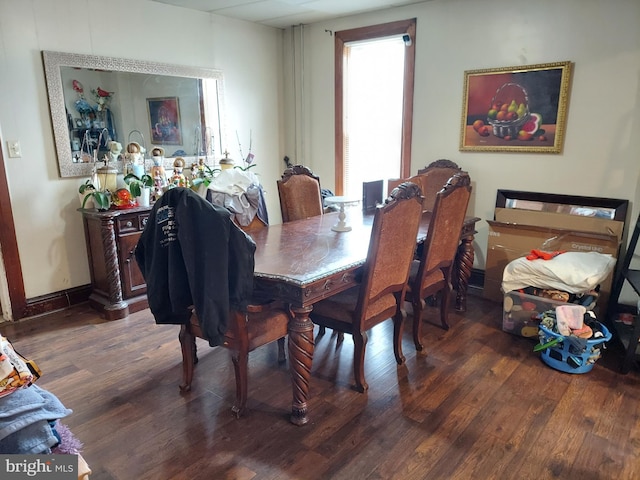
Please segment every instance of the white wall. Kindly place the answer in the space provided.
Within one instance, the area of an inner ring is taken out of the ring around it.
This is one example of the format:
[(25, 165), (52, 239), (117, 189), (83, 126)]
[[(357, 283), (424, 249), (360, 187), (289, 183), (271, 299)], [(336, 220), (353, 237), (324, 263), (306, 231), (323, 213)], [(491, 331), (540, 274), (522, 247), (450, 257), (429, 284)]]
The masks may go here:
[[(282, 69), (282, 31), (276, 29), (142, 0), (0, 0), (0, 130), (27, 299), (91, 283), (90, 279), (82, 221), (78, 211), (77, 188), (83, 179), (59, 179), (41, 56), (42, 50), (101, 55), (219, 69), (224, 72), (228, 134), (227, 145), (231, 158), (240, 159), (235, 133), (239, 133), (246, 157), (251, 130), (258, 173), (270, 192), (267, 205), (275, 220), (279, 222), (279, 205), (275, 188), (276, 172), (281, 171), (280, 76)], [(23, 158), (8, 158), (7, 140), (20, 140)]]
[[(412, 173), (438, 158), (450, 158), (470, 173), (474, 186), (470, 213), (483, 219), (478, 225), (475, 247), (477, 268), (485, 268), (488, 226), (485, 220), (492, 219), (497, 188), (627, 199), (634, 203), (630, 218), (633, 225), (639, 212), (640, 134), (639, 74), (640, 70), (640, 2), (636, 0), (539, 0), (535, 2), (520, 0), (434, 0), (429, 2), (305, 26), (304, 44), (305, 114), (304, 158), (328, 189), (334, 186), (334, 125), (333, 86), (334, 38), (326, 30), (336, 31), (417, 17), (414, 116), (412, 154)], [(464, 70), (548, 63), (557, 61), (574, 61), (563, 154), (459, 152), (459, 139), (462, 111)]]

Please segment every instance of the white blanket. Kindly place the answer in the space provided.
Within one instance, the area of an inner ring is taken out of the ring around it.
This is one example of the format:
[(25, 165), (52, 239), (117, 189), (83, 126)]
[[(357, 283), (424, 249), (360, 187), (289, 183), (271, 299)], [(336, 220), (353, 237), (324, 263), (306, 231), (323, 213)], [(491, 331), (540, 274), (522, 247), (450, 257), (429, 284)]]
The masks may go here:
[(592, 290), (605, 279), (614, 268), (616, 261), (611, 255), (594, 252), (566, 252), (550, 260), (537, 259), (528, 261), (524, 256), (509, 263), (504, 269), (502, 287), (504, 292), (525, 288), (529, 286), (540, 288), (561, 290), (571, 293), (582, 293)]

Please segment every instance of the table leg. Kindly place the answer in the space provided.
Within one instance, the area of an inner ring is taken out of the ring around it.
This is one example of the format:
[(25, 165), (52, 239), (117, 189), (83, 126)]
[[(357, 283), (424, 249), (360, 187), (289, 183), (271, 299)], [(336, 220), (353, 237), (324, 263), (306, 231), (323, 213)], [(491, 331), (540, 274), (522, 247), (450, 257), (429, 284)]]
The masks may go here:
[(289, 337), (288, 342), (289, 360), (293, 392), (292, 413), (290, 419), (293, 424), (301, 426), (308, 422), (307, 411), (307, 402), (311, 367), (314, 350), (313, 325), (309, 317), (312, 307), (297, 308), (290, 307), (291, 317), (288, 328)]
[(468, 284), (474, 261), (473, 234), (462, 238), (456, 256), (455, 269), (456, 267), (456, 275), (454, 275), (456, 294), (456, 303), (455, 307), (457, 311), (466, 312), (466, 301)]

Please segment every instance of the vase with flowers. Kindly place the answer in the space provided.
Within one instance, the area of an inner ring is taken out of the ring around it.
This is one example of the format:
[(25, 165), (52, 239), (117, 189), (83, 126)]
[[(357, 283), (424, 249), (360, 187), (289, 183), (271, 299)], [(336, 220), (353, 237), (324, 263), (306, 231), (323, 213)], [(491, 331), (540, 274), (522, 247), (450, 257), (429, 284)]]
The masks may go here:
[(99, 128), (104, 128), (106, 124), (105, 120), (108, 109), (109, 104), (115, 92), (110, 92), (105, 90), (100, 87), (95, 88), (97, 89), (92, 89), (91, 92), (93, 96), (96, 103), (95, 108), (94, 106), (95, 118), (96, 118), (94, 127)]
[(154, 180), (150, 175), (146, 173), (139, 177), (131, 172), (124, 177), (124, 182), (127, 184), (132, 196), (136, 198), (137, 203), (139, 206), (146, 207), (150, 205), (150, 198), (151, 190), (154, 185)]
[(87, 179), (83, 184), (81, 184), (78, 190), (81, 203), (81, 208), (91, 209), (92, 208), (96, 208), (99, 210), (108, 210), (111, 203), (111, 197), (109, 191), (100, 191), (91, 179)]

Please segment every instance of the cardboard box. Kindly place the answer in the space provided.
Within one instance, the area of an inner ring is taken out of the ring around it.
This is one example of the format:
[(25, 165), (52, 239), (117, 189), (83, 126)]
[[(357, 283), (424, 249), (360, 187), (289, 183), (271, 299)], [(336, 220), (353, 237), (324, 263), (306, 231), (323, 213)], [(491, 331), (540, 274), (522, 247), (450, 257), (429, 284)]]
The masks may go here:
[[(554, 228), (516, 223), (507, 223), (488, 220), (489, 228), (487, 255), (483, 296), (488, 299), (498, 302), (502, 302), (504, 297), (501, 287), (504, 269), (509, 262), (529, 254), (532, 249), (538, 249), (548, 251), (562, 250), (584, 252), (594, 251), (605, 254), (610, 254), (617, 258), (621, 241), (617, 234), (613, 235), (584, 232), (577, 230)], [(614, 271), (602, 283), (600, 287), (600, 296), (598, 300), (598, 311), (605, 313)]]
[[(497, 302), (502, 301), (503, 295), (501, 288), (503, 270), (510, 261), (528, 255), (532, 249), (551, 251), (559, 250), (587, 252), (592, 251), (609, 254), (618, 259), (623, 237), (629, 201), (622, 199), (604, 198), (498, 189), (496, 197), (494, 221), (490, 221), (484, 288), (484, 296)], [(605, 312), (616, 267), (613, 272), (601, 285), (597, 311)]]
[(622, 241), (624, 230), (624, 222), (603, 218), (588, 216), (582, 216), (562, 213), (539, 211), (532, 211), (498, 207), (495, 209), (494, 220), (503, 223), (530, 225), (562, 229), (568, 229), (583, 232), (595, 233), (615, 236)]

